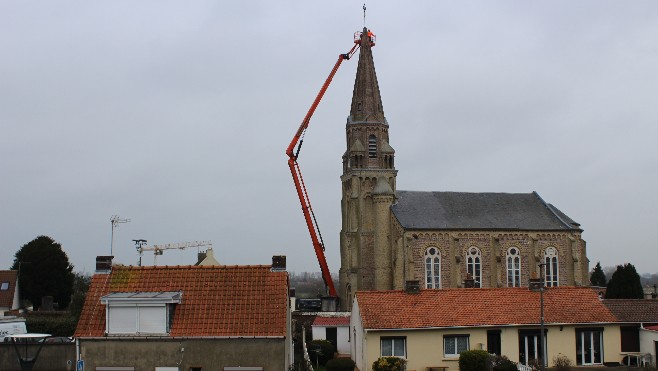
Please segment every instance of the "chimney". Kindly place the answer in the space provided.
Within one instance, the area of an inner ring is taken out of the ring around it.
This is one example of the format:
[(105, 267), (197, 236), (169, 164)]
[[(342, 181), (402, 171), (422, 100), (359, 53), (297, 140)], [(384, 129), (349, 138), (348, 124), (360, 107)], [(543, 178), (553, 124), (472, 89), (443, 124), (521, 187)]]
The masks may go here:
[(475, 286), (475, 280), (470, 273), (467, 273), (466, 277), (464, 281), (463, 286), (466, 288), (474, 288)]
[(196, 266), (200, 265), (200, 263), (207, 257), (206, 252), (198, 252), (198, 259), (196, 264), (194, 265)]
[(271, 270), (274, 272), (275, 271), (286, 271), (286, 256), (282, 255), (276, 255), (272, 257), (272, 266)]
[(405, 292), (409, 294), (418, 294), (420, 291), (420, 282), (417, 280), (410, 280), (405, 282)]
[(95, 273), (98, 274), (107, 274), (111, 273), (113, 256), (97, 256), (96, 259), (96, 268)]

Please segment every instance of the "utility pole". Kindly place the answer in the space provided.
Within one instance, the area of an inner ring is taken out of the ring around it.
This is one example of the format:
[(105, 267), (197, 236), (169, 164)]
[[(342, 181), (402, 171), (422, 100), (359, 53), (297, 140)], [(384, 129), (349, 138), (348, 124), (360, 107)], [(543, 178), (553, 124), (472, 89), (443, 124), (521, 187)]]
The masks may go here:
[(545, 283), (544, 268), (546, 265), (546, 263), (539, 263), (540, 271), (540, 331), (540, 347), (542, 351), (541, 364), (541, 371), (545, 371), (546, 359), (547, 355), (546, 352), (546, 348), (544, 338), (544, 303), (543, 296), (545, 289)]
[(125, 219), (121, 218), (117, 215), (113, 215), (110, 220), (111, 222), (111, 243), (110, 256), (113, 256), (113, 244), (114, 230), (117, 226), (118, 224), (123, 223), (128, 223), (132, 220), (128, 219)]

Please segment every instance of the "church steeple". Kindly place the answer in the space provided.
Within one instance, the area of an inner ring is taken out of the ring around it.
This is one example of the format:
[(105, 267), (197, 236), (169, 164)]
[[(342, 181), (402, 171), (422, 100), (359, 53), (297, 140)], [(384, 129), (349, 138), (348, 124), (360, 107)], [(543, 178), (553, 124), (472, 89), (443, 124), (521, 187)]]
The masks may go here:
[(391, 205), (396, 201), (396, 172), (394, 164), (395, 151), (389, 143), (389, 126), (385, 117), (373, 59), (372, 48), (375, 42), (374, 37), (367, 28), (364, 28), (360, 39), (360, 53), (356, 75), (350, 112), (346, 126), (346, 150), (343, 156), (342, 193), (341, 207), (342, 213), (341, 244), (340, 294), (342, 309), (349, 310), (354, 292), (361, 290), (389, 290), (395, 288), (393, 283), (401, 280), (393, 277), (401, 263), (395, 266), (392, 257), (390, 238)]
[(351, 107), (350, 114), (350, 123), (379, 123), (386, 124), (386, 120), (384, 116), (383, 108), (371, 49), (374, 44), (374, 36), (365, 26), (361, 35), (360, 47), (360, 51)]

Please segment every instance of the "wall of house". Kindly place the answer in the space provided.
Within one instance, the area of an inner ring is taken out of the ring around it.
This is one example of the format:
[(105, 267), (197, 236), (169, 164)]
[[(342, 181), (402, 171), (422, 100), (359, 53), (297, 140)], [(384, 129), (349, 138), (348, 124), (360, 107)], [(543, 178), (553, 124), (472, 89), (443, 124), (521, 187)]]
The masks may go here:
[[(331, 327), (336, 327), (337, 331), (337, 352), (340, 354), (347, 355), (351, 353), (350, 344), (350, 335), (348, 326), (328, 326)], [(326, 331), (327, 327), (321, 326), (312, 326), (312, 337), (314, 340), (319, 339), (327, 339), (326, 335)]]
[(653, 365), (656, 365), (656, 342), (658, 342), (658, 332), (644, 329), (640, 329), (639, 337), (640, 345), (640, 353), (647, 353), (651, 354), (652, 360)]
[[(373, 362), (380, 357), (380, 338), (385, 337), (406, 337), (407, 365), (407, 370), (425, 370), (430, 366), (447, 367), (451, 370), (458, 370), (458, 358), (445, 358), (443, 347), (443, 337), (447, 335), (469, 335), (470, 350), (478, 349), (487, 350), (487, 330), (496, 329), (501, 330), (501, 354), (515, 362), (519, 362), (519, 329), (536, 329), (536, 326), (528, 327), (472, 328), (402, 331), (371, 331), (367, 333), (366, 339), (359, 340), (365, 348), (364, 356), (354, 355), (353, 357), (360, 369), (370, 369)], [(560, 326), (547, 326), (547, 350), (550, 367), (554, 356), (561, 354), (566, 355), (575, 365), (576, 361), (576, 328), (587, 327), (574, 325)], [(593, 325), (592, 327), (603, 327), (604, 357), (604, 362), (619, 362), (621, 345), (618, 325)]]
[[(32, 371), (70, 371), (75, 370), (76, 360), (75, 343), (69, 343), (65, 344), (61, 343), (48, 343), (43, 346)], [(8, 342), (2, 342), (0, 345), (0, 370), (5, 371), (19, 371), (21, 368), (14, 346)], [(27, 351), (28, 356), (35, 354), (36, 350), (38, 349), (38, 345), (29, 345)], [(21, 347), (20, 349), (23, 353), (26, 349)]]
[(187, 370), (191, 367), (200, 367), (204, 370), (221, 370), (225, 367), (246, 366), (263, 367), (263, 370), (285, 370), (289, 367), (286, 339), (241, 338), (241, 339), (108, 339), (91, 340), (80, 339), (81, 358), (85, 360), (85, 371), (94, 371), (96, 367), (119, 366), (129, 366), (134, 367), (136, 371), (149, 371), (157, 367), (177, 367), (181, 370)]

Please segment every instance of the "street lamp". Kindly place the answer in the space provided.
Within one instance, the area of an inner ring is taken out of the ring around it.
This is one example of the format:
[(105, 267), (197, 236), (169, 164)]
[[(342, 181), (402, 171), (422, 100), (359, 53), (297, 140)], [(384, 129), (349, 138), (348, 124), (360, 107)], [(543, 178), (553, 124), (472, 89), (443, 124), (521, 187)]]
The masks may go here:
[(529, 285), (530, 290), (540, 292), (540, 327), (539, 346), (541, 350), (541, 371), (545, 371), (546, 359), (546, 350), (544, 338), (544, 305), (543, 294), (546, 289), (545, 282), (545, 278), (543, 270), (547, 264), (545, 263), (538, 264), (540, 271), (540, 278), (536, 279), (532, 278)]

